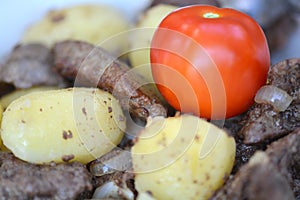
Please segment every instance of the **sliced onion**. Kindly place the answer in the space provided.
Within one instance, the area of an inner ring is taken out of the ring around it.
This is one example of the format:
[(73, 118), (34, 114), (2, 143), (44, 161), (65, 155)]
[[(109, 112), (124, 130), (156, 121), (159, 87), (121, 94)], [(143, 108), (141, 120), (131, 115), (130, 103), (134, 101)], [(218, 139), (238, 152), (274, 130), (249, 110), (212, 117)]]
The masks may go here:
[(132, 191), (128, 188), (127, 187), (123, 188), (118, 185), (113, 181), (110, 181), (101, 186), (96, 189), (94, 193), (92, 198), (95, 199), (117, 199), (132, 200), (134, 199), (134, 195)]
[(91, 173), (95, 176), (102, 176), (104, 175), (113, 173), (117, 171), (126, 171), (130, 170), (132, 166), (131, 159), (131, 153), (128, 151), (117, 148), (114, 149), (98, 159), (90, 163), (89, 169)]
[(286, 110), (293, 100), (293, 98), (285, 91), (277, 87), (271, 85), (268, 85), (261, 87), (258, 91), (254, 99), (256, 103), (263, 103), (271, 105), (275, 111), (279, 112), (284, 111)]

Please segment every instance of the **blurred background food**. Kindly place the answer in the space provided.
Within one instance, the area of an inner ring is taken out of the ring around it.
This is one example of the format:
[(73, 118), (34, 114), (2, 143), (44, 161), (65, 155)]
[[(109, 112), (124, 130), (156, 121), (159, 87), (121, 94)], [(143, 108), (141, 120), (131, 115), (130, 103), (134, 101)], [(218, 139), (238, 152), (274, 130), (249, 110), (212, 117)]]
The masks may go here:
[[(42, 43), (50, 47), (56, 42), (59, 42), (68, 39), (73, 39), (86, 41), (93, 44), (100, 44), (112, 36), (117, 35), (129, 29), (129, 21), (116, 9), (110, 6), (100, 5), (79, 5), (67, 7), (62, 9), (49, 11), (42, 19), (28, 28), (25, 32), (21, 40), (22, 43), (33, 43), (35, 42)], [(126, 38), (118, 37), (114, 37), (105, 48), (112, 52), (119, 54), (121, 52), (125, 49), (127, 45)]]
[[(67, 6), (73, 6), (81, 4), (100, 5), (98, 6), (110, 7), (109, 9), (93, 8), (94, 11), (88, 11), (90, 15), (100, 20), (87, 20), (84, 9), (77, 11), (74, 9), (62, 11), (66, 16), (73, 15), (76, 17), (71, 20), (67, 19), (61, 20), (63, 25), (67, 25), (73, 27), (68, 30), (60, 31), (62, 33), (55, 36), (50, 34), (48, 44), (52, 42), (57, 37), (64, 37), (68, 36), (79, 38), (83, 35), (87, 34), (88, 41), (97, 42), (110, 35), (107, 33), (116, 34), (116, 32), (136, 27), (144, 27), (139, 22), (149, 8), (159, 4), (170, 4), (177, 7), (195, 4), (208, 4), (221, 7), (231, 7), (243, 11), (251, 16), (260, 23), (266, 33), (270, 48), (273, 64), (288, 58), (299, 57), (300, 37), (300, 1), (296, 0), (254, 0), (250, 1), (246, 0), (190, 0), (186, 1), (174, 0), (142, 0), (138, 1), (132, 0), (116, 0), (112, 1), (106, 0), (71, 0), (63, 1), (55, 0), (47, 2), (32, 1), (31, 3), (18, 0), (13, 2), (9, 1), (3, 1), (0, 10), (2, 17), (0, 21), (0, 26), (6, 28), (0, 33), (1, 45), (0, 56), (4, 56), (10, 52), (11, 48), (19, 42), (23, 37), (23, 41), (33, 41), (37, 34), (51, 32), (51, 28), (55, 28), (59, 30), (63, 30), (61, 25), (52, 25), (45, 21), (51, 14), (46, 15), (47, 12), (51, 10), (63, 9)], [(94, 26), (96, 33), (102, 33), (96, 37), (91, 33), (88, 32), (92, 31), (91, 25), (99, 25), (98, 31)], [(43, 23), (40, 33), (32, 30), (32, 26)], [(111, 15), (108, 20), (103, 17), (107, 13)], [(80, 29), (80, 24), (84, 25), (85, 29)], [(35, 40), (44, 40), (39, 37)], [(14, 12), (10, 12), (13, 8)], [(135, 60), (132, 65), (135, 65)], [(123, 42), (116, 42), (119, 44)]]

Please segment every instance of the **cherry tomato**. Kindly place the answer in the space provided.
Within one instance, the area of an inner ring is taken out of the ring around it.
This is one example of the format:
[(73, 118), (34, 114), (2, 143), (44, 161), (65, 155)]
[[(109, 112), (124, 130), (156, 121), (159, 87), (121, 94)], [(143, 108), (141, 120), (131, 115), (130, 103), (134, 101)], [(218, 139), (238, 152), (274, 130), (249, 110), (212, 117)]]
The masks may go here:
[(163, 19), (155, 33), (152, 40), (150, 53), (152, 74), (159, 90), (164, 97), (174, 108), (183, 112), (195, 114), (210, 119), (223, 119), (237, 115), (245, 111), (253, 104), (255, 95), (259, 88), (265, 84), (270, 64), (270, 54), (266, 38), (261, 28), (257, 22), (249, 16), (237, 10), (226, 8), (219, 8), (211, 6), (196, 5), (186, 7), (176, 10)]

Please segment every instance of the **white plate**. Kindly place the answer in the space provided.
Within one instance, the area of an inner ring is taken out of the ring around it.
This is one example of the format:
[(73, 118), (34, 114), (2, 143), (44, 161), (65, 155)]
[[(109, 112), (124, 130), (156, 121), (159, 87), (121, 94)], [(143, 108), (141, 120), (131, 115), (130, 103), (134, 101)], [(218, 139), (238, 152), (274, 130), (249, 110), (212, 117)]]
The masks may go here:
[(126, 16), (131, 20), (135, 19), (140, 12), (151, 3), (151, 0), (50, 0), (46, 1), (34, 0), (29, 1), (17, 0), (12, 1), (10, 0), (2, 0), (0, 10), (1, 15), (0, 22), (1, 31), (0, 32), (0, 58), (8, 53), (9, 53), (13, 46), (17, 44), (21, 37), (24, 31), (28, 26), (37, 21), (50, 10), (65, 7), (65, 6), (83, 3), (99, 3), (103, 4), (110, 5), (120, 10)]

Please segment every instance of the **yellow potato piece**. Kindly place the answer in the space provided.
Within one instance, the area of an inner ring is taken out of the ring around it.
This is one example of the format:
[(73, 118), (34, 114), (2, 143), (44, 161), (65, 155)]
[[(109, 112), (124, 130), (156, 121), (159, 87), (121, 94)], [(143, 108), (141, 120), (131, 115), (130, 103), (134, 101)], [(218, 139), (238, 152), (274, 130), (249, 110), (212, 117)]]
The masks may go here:
[(40, 91), (44, 91), (58, 89), (57, 87), (49, 86), (37, 86), (35, 87), (34, 87), (26, 89), (18, 89), (1, 97), (0, 99), (0, 103), (3, 107), (5, 110), (11, 102), (24, 95), (27, 94), (34, 92)]
[[(0, 125), (2, 121), (3, 107), (0, 103)], [(3, 150), (5, 149), (3, 145), (2, 139), (0, 137), (0, 149)]]
[(122, 34), (118, 36), (121, 32), (128, 30), (129, 24), (128, 20), (117, 10), (111, 7), (102, 5), (78, 5), (69, 7), (61, 9), (49, 11), (46, 16), (26, 30), (21, 41), (24, 43), (40, 42), (49, 46), (50, 47), (56, 42), (68, 39), (72, 39), (81, 40), (95, 44), (101, 43), (110, 38), (109, 42), (105, 42), (104, 48), (112, 52), (117, 53), (127, 48), (127, 39)]
[(1, 135), (4, 145), (14, 153), (14, 155), (23, 160), (33, 163), (48, 163), (53, 161), (58, 163), (63, 162), (67, 162), (78, 161), (83, 163), (87, 163), (105, 154), (115, 147), (122, 139), (125, 128), (125, 119), (118, 101), (110, 94), (99, 89), (77, 88), (68, 88), (70, 89), (53, 90), (40, 92), (36, 92), (25, 95), (12, 102), (7, 108), (3, 114)]
[(137, 70), (143, 75), (150, 81), (153, 81), (152, 75), (150, 67), (150, 44), (154, 33), (159, 24), (165, 16), (174, 10), (179, 7), (166, 4), (158, 4), (145, 11), (144, 15), (139, 20), (135, 27), (136, 29), (129, 35), (130, 39), (129, 44), (131, 51), (128, 57), (129, 57), (130, 62), (133, 67), (137, 67), (136, 71)]
[(3, 107), (1, 103), (0, 104), (0, 123), (1, 125), (3, 111)]
[(194, 116), (188, 115), (181, 115), (183, 116), (155, 120), (146, 127), (139, 137), (132, 149), (133, 168), (135, 173), (135, 184), (136, 188), (139, 193), (151, 193), (155, 199), (198, 199), (208, 199), (224, 182), (231, 172), (234, 163), (235, 155), (235, 140), (231, 137), (223, 130), (204, 120)]

